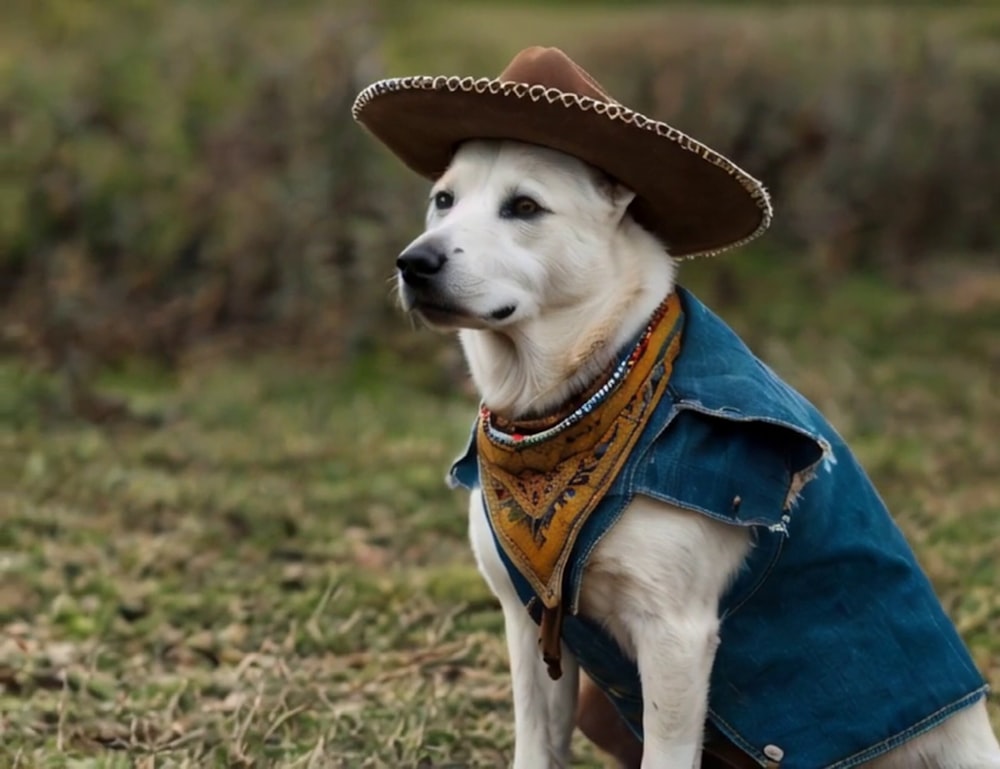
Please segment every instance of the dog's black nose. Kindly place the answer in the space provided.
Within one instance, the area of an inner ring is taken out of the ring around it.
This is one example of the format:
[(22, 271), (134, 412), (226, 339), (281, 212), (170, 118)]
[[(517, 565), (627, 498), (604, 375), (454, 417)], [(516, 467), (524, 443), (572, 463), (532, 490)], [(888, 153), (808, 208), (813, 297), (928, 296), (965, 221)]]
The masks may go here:
[(414, 285), (424, 283), (432, 276), (440, 272), (447, 261), (445, 254), (427, 246), (417, 246), (402, 253), (396, 260), (396, 265), (403, 279), (407, 284)]

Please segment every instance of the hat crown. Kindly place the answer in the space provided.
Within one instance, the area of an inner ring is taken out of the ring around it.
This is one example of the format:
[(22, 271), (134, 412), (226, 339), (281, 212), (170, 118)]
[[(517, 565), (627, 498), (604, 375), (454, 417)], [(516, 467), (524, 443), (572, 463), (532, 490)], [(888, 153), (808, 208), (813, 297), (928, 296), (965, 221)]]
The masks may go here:
[(499, 81), (514, 82), (543, 86), (609, 103), (616, 103), (592, 76), (573, 61), (559, 48), (534, 46), (524, 49), (517, 54), (499, 76)]

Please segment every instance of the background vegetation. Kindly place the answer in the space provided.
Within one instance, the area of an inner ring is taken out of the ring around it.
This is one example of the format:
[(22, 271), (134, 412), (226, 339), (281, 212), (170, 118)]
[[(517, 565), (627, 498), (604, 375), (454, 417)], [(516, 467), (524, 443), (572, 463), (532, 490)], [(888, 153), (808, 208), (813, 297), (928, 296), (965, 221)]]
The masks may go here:
[[(685, 265), (682, 274), (773, 365), (818, 404), (851, 441), (902, 524), (986, 676), (1000, 686), (1000, 448), (996, 372), (1000, 366), (1000, 7), (968, 4), (638, 3), (505, 3), (133, 0), (8, 0), (0, 11), (0, 738), (0, 766), (165, 766), (498, 766), (510, 757), (511, 725), (500, 616), (467, 554), (462, 500), (442, 487), (443, 471), (464, 440), (475, 403), (449, 341), (414, 329), (392, 309), (392, 257), (418, 230), (423, 187), (349, 121), (355, 91), (381, 75), (426, 72), (495, 74), (519, 47), (540, 42), (564, 46), (622, 100), (670, 121), (734, 157), (773, 189), (778, 213), (772, 234), (742, 253)], [(597, 765), (581, 743), (580, 765)]]

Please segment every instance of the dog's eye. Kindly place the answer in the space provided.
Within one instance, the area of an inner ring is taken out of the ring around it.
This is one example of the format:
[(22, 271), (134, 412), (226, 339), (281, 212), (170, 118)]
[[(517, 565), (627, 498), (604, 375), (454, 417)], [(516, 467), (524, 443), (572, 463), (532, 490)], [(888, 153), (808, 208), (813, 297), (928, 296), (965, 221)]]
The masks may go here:
[(502, 215), (510, 218), (529, 219), (539, 214), (544, 210), (538, 202), (528, 196), (520, 195), (512, 199), (506, 203), (501, 211)]
[(450, 209), (454, 203), (454, 195), (448, 191), (439, 191), (434, 196), (433, 200), (435, 208), (440, 211)]

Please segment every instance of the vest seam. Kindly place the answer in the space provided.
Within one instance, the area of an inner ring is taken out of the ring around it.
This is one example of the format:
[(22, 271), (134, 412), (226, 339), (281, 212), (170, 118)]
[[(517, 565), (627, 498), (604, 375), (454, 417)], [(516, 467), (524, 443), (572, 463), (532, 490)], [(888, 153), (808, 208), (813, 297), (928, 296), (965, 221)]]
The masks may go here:
[[(946, 705), (907, 728), (887, 738), (832, 764), (828, 765), (822, 769), (850, 769), (880, 756), (934, 728), (944, 720), (959, 711), (974, 704), (987, 694), (989, 686), (985, 684), (975, 690)], [(715, 711), (708, 708), (708, 718), (722, 734), (762, 766), (767, 765), (764, 755), (744, 739), (740, 733)]]
[(726, 617), (732, 616), (750, 600), (763, 586), (777, 565), (783, 552), (785, 542), (787, 538), (787, 532), (783, 532), (777, 543), (774, 554), (769, 561), (762, 575), (752, 586), (745, 595), (734, 605), (726, 610), (725, 614), (720, 619), (720, 623), (724, 621)]
[(627, 462), (622, 469), (629, 471), (624, 486), (624, 498), (618, 509), (598, 536), (585, 551), (581, 552), (575, 560), (580, 564), (578, 576), (570, 586), (572, 591), (570, 606), (570, 614), (577, 615), (579, 611), (579, 603), (585, 568), (591, 554), (606, 535), (613, 528), (635, 496), (634, 485), (634, 479), (638, 462)]
[(764, 527), (769, 528), (776, 523), (763, 519), (739, 520), (725, 516), (712, 510), (659, 493), (651, 489), (642, 488), (638, 493), (651, 499), (675, 506), (681, 509), (701, 514), (719, 522), (744, 528)]
[(708, 718), (714, 725), (725, 737), (733, 742), (738, 748), (742, 750), (761, 766), (766, 766), (766, 758), (760, 751), (745, 740), (740, 733), (716, 712), (709, 707), (707, 711)]
[(759, 422), (781, 427), (789, 430), (809, 440), (821, 450), (821, 458), (827, 453), (829, 446), (825, 438), (818, 434), (813, 434), (801, 427), (779, 418), (762, 415), (755, 415), (747, 414), (734, 408), (712, 409), (703, 405), (700, 401), (693, 401), (682, 396), (679, 400), (675, 399), (674, 403), (678, 410), (689, 410), (697, 413), (731, 422), (744, 423)]
[(983, 684), (977, 689), (944, 706), (907, 728), (883, 740), (829, 766), (825, 769), (849, 769), (878, 757), (933, 728), (955, 713), (975, 703), (987, 694), (990, 686)]

